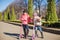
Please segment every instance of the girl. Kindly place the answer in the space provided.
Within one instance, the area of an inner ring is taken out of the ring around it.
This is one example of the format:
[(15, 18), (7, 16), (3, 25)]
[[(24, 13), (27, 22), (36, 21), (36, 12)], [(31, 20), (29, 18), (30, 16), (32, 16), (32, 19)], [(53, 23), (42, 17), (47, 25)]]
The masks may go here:
[(26, 38), (29, 32), (29, 30), (28, 23), (31, 19), (26, 10), (24, 10), (22, 15), (21, 15), (20, 19), (22, 22), (22, 24), (24, 32), (24, 38)]
[(41, 38), (43, 38), (43, 34), (41, 24), (42, 26), (41, 20), (41, 16), (39, 17), (36, 11), (34, 14), (34, 19), (35, 31), (35, 36), (39, 36), (37, 34), (37, 30), (39, 30), (41, 34)]

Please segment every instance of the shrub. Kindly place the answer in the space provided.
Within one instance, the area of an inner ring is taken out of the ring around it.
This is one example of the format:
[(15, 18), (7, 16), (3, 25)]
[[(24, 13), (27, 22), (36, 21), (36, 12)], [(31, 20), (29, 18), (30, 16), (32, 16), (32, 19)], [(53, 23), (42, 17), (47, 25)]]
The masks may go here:
[(58, 22), (58, 18), (56, 12), (56, 7), (55, 0), (47, 0), (48, 4), (47, 9), (46, 21), (50, 24), (57, 22)]
[(0, 11), (0, 22), (2, 19), (2, 13)]
[(33, 0), (28, 0), (28, 12), (30, 16), (31, 17), (32, 17), (33, 11)]
[(8, 19), (7, 14), (8, 13), (4, 12), (4, 19), (2, 20), (7, 21)]
[(11, 19), (9, 20), (14, 21), (16, 20), (15, 10), (14, 12), (14, 7), (12, 7), (12, 10)]

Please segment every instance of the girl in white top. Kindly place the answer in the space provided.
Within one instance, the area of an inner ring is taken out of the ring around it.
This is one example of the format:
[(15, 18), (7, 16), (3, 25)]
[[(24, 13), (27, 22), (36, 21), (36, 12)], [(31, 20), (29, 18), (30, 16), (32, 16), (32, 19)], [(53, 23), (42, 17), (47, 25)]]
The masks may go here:
[(34, 19), (35, 31), (35, 35), (38, 36), (37, 31), (38, 30), (39, 30), (41, 34), (41, 38), (43, 38), (43, 34), (41, 24), (42, 26), (41, 17), (42, 16), (39, 17), (36, 11), (34, 14)]

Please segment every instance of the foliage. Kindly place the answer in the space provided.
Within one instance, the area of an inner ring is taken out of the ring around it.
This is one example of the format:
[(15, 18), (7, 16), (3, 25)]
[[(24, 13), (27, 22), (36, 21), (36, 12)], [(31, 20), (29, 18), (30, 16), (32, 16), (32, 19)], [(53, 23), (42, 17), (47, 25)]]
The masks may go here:
[(7, 21), (8, 20), (7, 13), (8, 12), (4, 12), (4, 19), (2, 20)]
[(33, 14), (33, 0), (28, 0), (28, 12), (30, 16), (31, 18)]
[(8, 21), (11, 17), (10, 18), (11, 14), (10, 16), (10, 10), (8, 6), (7, 13)]
[(11, 21), (15, 21), (16, 19), (16, 17), (14, 7), (12, 7), (12, 12), (11, 17)]
[(0, 11), (0, 22), (2, 19), (2, 13)]
[(47, 11), (46, 21), (50, 24), (57, 22), (58, 22), (58, 18), (56, 12), (56, 7), (55, 0), (47, 0), (48, 3), (47, 8), (48, 6)]

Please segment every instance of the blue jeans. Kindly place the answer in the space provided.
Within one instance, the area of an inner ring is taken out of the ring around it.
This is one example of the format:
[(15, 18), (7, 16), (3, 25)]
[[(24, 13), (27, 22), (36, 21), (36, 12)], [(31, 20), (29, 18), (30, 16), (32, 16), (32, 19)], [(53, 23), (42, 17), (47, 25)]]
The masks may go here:
[(36, 27), (35, 25), (35, 35), (38, 36), (37, 31), (38, 29), (40, 31), (41, 35), (42, 38), (43, 36), (42, 27), (37, 25)]
[(40, 30), (38, 31), (42, 32), (42, 27), (40, 26), (35, 26), (35, 30)]
[(22, 27), (23, 25), (24, 37), (26, 38), (29, 32), (29, 28), (27, 24), (23, 24)]

